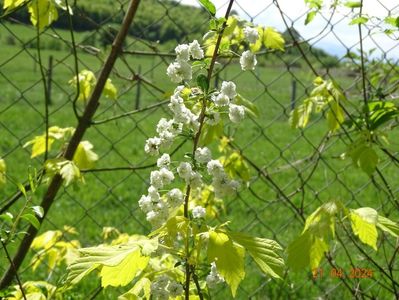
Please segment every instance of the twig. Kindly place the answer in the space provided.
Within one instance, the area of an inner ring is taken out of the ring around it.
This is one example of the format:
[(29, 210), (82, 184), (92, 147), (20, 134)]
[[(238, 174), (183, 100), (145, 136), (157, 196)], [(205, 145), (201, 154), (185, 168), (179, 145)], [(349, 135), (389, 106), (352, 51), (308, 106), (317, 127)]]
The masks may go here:
[(24, 300), (27, 300), (23, 286), (18, 274), (17, 269), (16, 269), (14, 264), (8, 251), (6, 245), (0, 237), (0, 241), (5, 252), (6, 256), (7, 259), (11, 266), (14, 270), (15, 272), (15, 276), (19, 287), (22, 294)]

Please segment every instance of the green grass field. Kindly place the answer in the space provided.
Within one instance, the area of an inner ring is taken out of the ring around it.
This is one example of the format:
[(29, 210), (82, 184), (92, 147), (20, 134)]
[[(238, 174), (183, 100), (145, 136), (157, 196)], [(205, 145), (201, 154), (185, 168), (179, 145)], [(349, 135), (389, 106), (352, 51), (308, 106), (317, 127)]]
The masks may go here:
[[(260, 118), (249, 117), (237, 126), (226, 124), (225, 131), (251, 160), (266, 170), (286, 195), (292, 194), (301, 184), (299, 174), (305, 177), (311, 172), (312, 163), (304, 162), (289, 166), (312, 154), (327, 130), (324, 119), (313, 118), (313, 124), (304, 131), (291, 129), (288, 124), (292, 78), (298, 78), (297, 99), (303, 99), (305, 88), (311, 89), (313, 74), (305, 67), (288, 69), (277, 57), (259, 57), (260, 67), (254, 72), (242, 72), (238, 64), (232, 63), (220, 73), (222, 80), (235, 80), (239, 93), (256, 104), (260, 111)], [(0, 86), (2, 93), (0, 104), (0, 155), (6, 162), (11, 179), (1, 192), (0, 202), (16, 191), (14, 182), (25, 182), (29, 171), (41, 166), (43, 158), (30, 159), (30, 149), (21, 148), (27, 141), (44, 132), (44, 96), (39, 67), (35, 61), (38, 57), (37, 50), (31, 47), (36, 32), (24, 26), (0, 23)], [(67, 225), (76, 227), (82, 247), (101, 243), (102, 227), (111, 226), (128, 233), (149, 233), (151, 229), (137, 205), (138, 200), (148, 187), (149, 169), (137, 171), (94, 172), (85, 174), (85, 184), (66, 188), (61, 190), (41, 231), (57, 229)], [(350, 161), (337, 158), (345, 149), (344, 141), (332, 136), (321, 156), (321, 160), (304, 193), (300, 192), (289, 198), (297, 207), (303, 202), (305, 217), (327, 200), (340, 199), (351, 208), (370, 206), (398, 221), (399, 215), (392, 207), (383, 191), (375, 188), (366, 175), (351, 165)], [(261, 178), (251, 169), (251, 187), (258, 197), (245, 188), (238, 197), (225, 200), (226, 214), (221, 215), (221, 220), (231, 220), (231, 229), (275, 239), (285, 246), (301, 233), (302, 226), (284, 200), (270, 184)], [(143, 149), (145, 140), (155, 134), (155, 124), (160, 117), (169, 115), (166, 106), (103, 124), (91, 126), (84, 137), (94, 145), (94, 150), (101, 157), (95, 168), (119, 167), (152, 164), (155, 160), (147, 157)], [(127, 66), (119, 60), (111, 77), (121, 94), (117, 102), (103, 98), (94, 120), (101, 120), (135, 109), (137, 94), (137, 85), (122, 78), (132, 76), (130, 69), (140, 73), (166, 93), (161, 93), (145, 83), (141, 85), (140, 108), (163, 101), (174, 88), (166, 76), (168, 57), (164, 63), (160, 57), (134, 56), (125, 55)], [(238, 299), (304, 299), (323, 298), (327, 299), (348, 298), (350, 294), (338, 279), (326, 277), (312, 282), (310, 272), (288, 273), (284, 281), (276, 281), (263, 277), (250, 260), (246, 277), (238, 291)], [(51, 54), (54, 58), (52, 104), (49, 108), (49, 122), (51, 126), (76, 126), (77, 122), (72, 109), (73, 90), (67, 82), (74, 76), (73, 65), (74, 61), (67, 44), (61, 42), (58, 50), (43, 49), (41, 54), (45, 67)], [(102, 49), (98, 57), (78, 49), (79, 67), (97, 72), (108, 50)], [(69, 293), (70, 299), (83, 299), (100, 284), (98, 278), (93, 274)], [(30, 271), (28, 258), (21, 276), (23, 280), (45, 280), (47, 276), (45, 266), (35, 273)], [(395, 167), (381, 162), (381, 170), (396, 194), (397, 171)], [(353, 79), (347, 76), (344, 69), (331, 70), (331, 74), (345, 90), (351, 86)], [(348, 270), (350, 266), (341, 247), (334, 243), (331, 248), (337, 264)], [(372, 280), (359, 280), (360, 288), (373, 290), (378, 299), (389, 299), (389, 295), (371, 285)], [(55, 33), (69, 41), (68, 32), (58, 30), (42, 36), (44, 45), (51, 45)], [(124, 289), (107, 288), (98, 299), (115, 299)], [(356, 266), (374, 268), (349, 244), (354, 254)], [(65, 269), (59, 267), (49, 280), (55, 284), (65, 273)], [(377, 261), (384, 263), (383, 249), (376, 253), (370, 249), (369, 254)], [(230, 298), (229, 290), (223, 289), (214, 295), (214, 299)], [(142, 49), (142, 45), (129, 38), (129, 50)], [(42, 187), (32, 200), (37, 205), (46, 187)], [(80, 44), (90, 33), (78, 33), (76, 37)], [(175, 153), (177, 158), (183, 156), (188, 146)], [(0, 256), (1, 272), (6, 264), (4, 257)], [(349, 95), (357, 95), (354, 88), (347, 90)], [(217, 154), (217, 142), (210, 146)], [(324, 268), (328, 273), (329, 267), (324, 260)], [(83, 103), (78, 103), (79, 109), (83, 109)], [(381, 180), (376, 177), (376, 182), (381, 185)], [(10, 45), (11, 33), (15, 34)], [(20, 208), (21, 203), (12, 209)], [(376, 272), (375, 279), (381, 276)]]

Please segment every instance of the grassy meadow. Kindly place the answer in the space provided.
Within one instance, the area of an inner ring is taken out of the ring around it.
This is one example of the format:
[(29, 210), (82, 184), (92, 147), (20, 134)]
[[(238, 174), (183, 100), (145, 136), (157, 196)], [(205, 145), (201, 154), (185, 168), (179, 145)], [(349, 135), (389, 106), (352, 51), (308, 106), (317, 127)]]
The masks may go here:
[[(399, 214), (391, 206), (385, 193), (374, 186), (366, 175), (351, 165), (349, 161), (338, 158), (345, 149), (345, 141), (336, 135), (330, 138), (312, 177), (306, 185), (304, 192), (295, 192), (301, 185), (301, 180), (312, 172), (313, 163), (303, 159), (311, 156), (328, 130), (322, 115), (313, 117), (311, 126), (304, 130), (292, 130), (288, 124), (293, 78), (297, 81), (296, 99), (298, 103), (312, 87), (313, 75), (306, 66), (286, 68), (295, 57), (285, 57), (283, 53), (273, 56), (258, 57), (259, 67), (253, 72), (242, 72), (238, 63), (231, 63), (220, 72), (220, 80), (234, 80), (239, 93), (257, 105), (261, 116), (257, 118), (250, 116), (238, 126), (226, 123), (225, 133), (231, 136), (245, 155), (268, 172), (273, 180), (286, 195), (294, 194), (289, 198), (295, 205), (303, 207), (305, 217), (323, 203), (332, 199), (340, 199), (351, 208), (370, 206), (398, 221)], [(9, 180), (0, 197), (1, 203), (16, 191), (15, 182), (25, 182), (29, 172), (41, 166), (44, 157), (30, 159), (30, 148), (21, 147), (28, 141), (45, 130), (44, 114), (45, 102), (35, 41), (35, 31), (23, 25), (0, 23), (0, 88), (1, 92), (0, 111), (0, 156), (6, 160)], [(104, 226), (113, 226), (126, 233), (149, 233), (151, 229), (137, 205), (138, 198), (147, 191), (149, 169), (136, 171), (125, 170), (84, 173), (85, 184), (63, 188), (54, 203), (41, 231), (60, 229), (65, 225), (75, 226), (80, 235), (76, 237), (84, 247), (102, 243), (101, 233)], [(278, 191), (251, 169), (251, 190), (243, 189), (236, 198), (225, 199), (225, 213), (220, 216), (222, 220), (231, 220), (230, 228), (277, 240), (285, 247), (301, 232), (303, 227)], [(168, 108), (164, 106), (103, 124), (91, 125), (84, 138), (94, 144), (94, 150), (100, 157), (96, 169), (147, 165), (155, 161), (144, 153), (144, 141), (155, 134), (155, 126), (160, 117), (168, 117)], [(175, 87), (166, 76), (166, 66), (173, 58), (126, 55), (118, 61), (111, 77), (119, 92), (118, 101), (102, 99), (94, 120), (103, 120), (135, 109), (138, 90), (137, 83), (127, 79), (132, 77), (132, 71), (141, 74), (162, 92), (145, 83), (140, 86), (139, 104), (141, 108), (164, 101)], [(349, 297), (349, 293), (338, 279), (326, 276), (322, 279), (311, 280), (311, 272), (287, 273), (285, 280), (277, 281), (264, 277), (251, 261), (245, 279), (239, 289), (237, 299), (300, 299)], [(77, 120), (73, 111), (74, 89), (67, 83), (74, 75), (74, 58), (68, 44), (70, 39), (68, 31), (58, 30), (48, 30), (41, 37), (41, 43), (46, 46), (40, 51), (43, 64), (47, 68), (49, 55), (54, 57), (51, 98), (53, 103), (49, 107), (49, 126), (76, 126)], [(79, 68), (98, 72), (108, 50), (102, 47), (96, 55), (88, 53), (84, 42), (93, 32), (77, 33)], [(94, 274), (69, 292), (70, 299), (88, 299), (88, 295), (99, 286), (99, 279)], [(329, 70), (332, 76), (357, 104), (356, 87), (344, 68)], [(47, 276), (45, 265), (34, 273), (29, 268), (29, 257), (25, 262), (21, 276), (23, 280), (45, 280)], [(394, 167), (383, 162), (379, 165), (393, 190), (397, 192), (397, 172)], [(331, 249), (337, 264), (349, 271), (350, 267), (342, 248), (334, 244)], [(125, 289), (108, 288), (99, 294), (98, 299), (113, 299)], [(356, 267), (373, 268), (350, 244)], [(142, 42), (129, 38), (125, 45), (129, 51), (145, 49)], [(66, 273), (61, 266), (51, 276), (49, 281), (55, 283)], [(375, 252), (370, 249), (367, 253), (381, 263), (385, 261), (381, 251)], [(223, 289), (214, 294), (214, 299), (230, 298), (229, 290)], [(370, 279), (361, 279), (358, 284), (365, 290), (373, 289)], [(32, 200), (37, 205), (46, 187), (42, 187)], [(174, 156), (181, 157), (190, 147), (186, 144)], [(378, 299), (387, 299), (383, 293), (376, 286), (375, 293)], [(7, 265), (3, 256), (0, 256), (0, 272)], [(217, 141), (210, 146), (217, 157)], [(84, 103), (78, 103), (78, 110), (83, 111)], [(325, 273), (331, 269), (324, 260)], [(23, 199), (12, 210), (16, 210), (22, 205)], [(381, 178), (375, 177), (377, 184), (381, 186)], [(51, 154), (57, 155), (57, 144)]]

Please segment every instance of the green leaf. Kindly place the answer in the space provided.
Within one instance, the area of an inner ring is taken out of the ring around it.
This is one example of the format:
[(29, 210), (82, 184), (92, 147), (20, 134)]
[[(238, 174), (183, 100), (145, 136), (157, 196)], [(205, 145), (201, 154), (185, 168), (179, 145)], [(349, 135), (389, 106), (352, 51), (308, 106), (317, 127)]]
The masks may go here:
[(309, 251), (309, 260), (310, 268), (313, 269), (317, 268), (320, 264), (321, 261), (324, 256), (325, 253), (329, 251), (329, 246), (327, 242), (325, 241), (323, 237), (311, 236), (311, 238), (313, 238)]
[(139, 280), (136, 282), (137, 283), (133, 286), (134, 287), (124, 294), (118, 297), (118, 300), (133, 300), (146, 299), (150, 299), (151, 295), (151, 281), (147, 278), (144, 277)]
[(243, 95), (238, 94), (237, 95), (234, 100), (234, 104), (244, 106), (244, 107), (246, 111), (247, 112), (254, 117), (259, 117), (260, 115), (258, 107), (252, 102), (242, 96)]
[(226, 173), (232, 178), (237, 178), (237, 177), (243, 180), (244, 181), (249, 181), (251, 177), (249, 168), (247, 164), (240, 153), (236, 151), (227, 156), (223, 161), (222, 160)]
[(14, 9), (25, 4), (28, 0), (4, 0), (3, 7), (3, 9), (8, 10), (10, 10), (9, 11)]
[(216, 12), (216, 8), (214, 4), (209, 0), (199, 0), (199, 1), (204, 8), (213, 16), (215, 16)]
[(360, 208), (355, 210), (351, 210), (349, 214), (349, 218), (351, 222), (351, 226), (353, 231), (355, 235), (357, 235), (362, 242), (370, 246), (377, 251), (377, 242), (378, 234), (376, 226), (378, 219), (378, 215), (377, 211), (373, 209), (368, 207), (363, 207), (365, 208)]
[(238, 286), (245, 276), (244, 263), (244, 257), (245, 253), (244, 249), (240, 246), (234, 244), (227, 234), (222, 232), (214, 231), (209, 231), (208, 256), (208, 262), (210, 263), (215, 262), (219, 273), (226, 281), (230, 286), (233, 297), (235, 297)]
[(361, 1), (348, 1), (344, 4), (346, 7), (353, 8), (358, 8), (362, 7), (362, 5)]
[(262, 238), (254, 237), (240, 233), (228, 232), (229, 237), (235, 242), (239, 244), (246, 249), (249, 254), (254, 260), (259, 267), (264, 273), (269, 275), (275, 278), (279, 278), (283, 275), (284, 267), (284, 261), (281, 257), (277, 252), (282, 250), (281, 246), (276, 242), (272, 240)]
[(14, 217), (13, 216), (11, 213), (7, 212), (5, 213), (0, 215), (0, 219), (10, 224), (14, 223), (13, 222)]
[(33, 226), (37, 229), (41, 228), (40, 227), (40, 223), (38, 219), (37, 219), (35, 215), (31, 214), (25, 214), (20, 217), (26, 220)]
[(309, 121), (313, 108), (313, 102), (311, 98), (309, 98), (304, 100), (304, 103), (295, 108), (290, 114), (289, 123), (292, 128), (305, 128), (307, 125)]
[(370, 176), (373, 174), (377, 166), (378, 162), (378, 156), (373, 148), (369, 147), (365, 147), (361, 153), (360, 152), (358, 163), (361, 168), (364, 172)]
[(348, 24), (350, 25), (365, 24), (368, 22), (368, 18), (362, 16), (360, 17), (355, 18)]
[(68, 275), (64, 287), (77, 284), (80, 280), (91, 272), (96, 269), (100, 269), (100, 274), (102, 278), (102, 286), (110, 285), (115, 286), (128, 284), (140, 271), (144, 269), (148, 262), (149, 249), (156, 249), (158, 244), (156, 240), (151, 240), (141, 235), (137, 240), (124, 244), (114, 246), (102, 245), (94, 247), (79, 249), (80, 256), (68, 266)]
[(355, 166), (360, 167), (364, 172), (370, 176), (373, 174), (377, 166), (379, 158), (377, 154), (373, 148), (367, 145), (363, 141), (351, 143), (347, 152), (347, 154), (351, 157)]
[(263, 39), (265, 47), (269, 48), (270, 49), (285, 51), (284, 46), (285, 42), (284, 39), (281, 34), (271, 27), (267, 27), (264, 31)]
[[(32, 145), (32, 149), (31, 158), (33, 158), (45, 153), (46, 149), (46, 136), (44, 135), (40, 136), (36, 136), (33, 140), (29, 141), (23, 145), (24, 148), (30, 145)], [(50, 137), (48, 139), (47, 148), (48, 146), (47, 150), (50, 151), (51, 147), (54, 142), (54, 139)]]
[(95, 86), (96, 82), (96, 78), (93, 72), (88, 70), (82, 70), (79, 74), (69, 81), (69, 84), (74, 87), (76, 87), (79, 82), (79, 95), (78, 100), (87, 101), (89, 98), (91, 94), (92, 88)]
[(73, 161), (79, 169), (91, 169), (93, 168), (95, 163), (98, 159), (98, 155), (91, 150), (93, 146), (90, 142), (86, 141), (81, 141), (83, 142), (80, 142), (77, 148), (73, 158)]
[(7, 179), (6, 178), (6, 164), (4, 160), (0, 158), (0, 187), (1, 187), (6, 184)]
[(306, 269), (310, 264), (310, 251), (312, 243), (312, 237), (309, 232), (305, 232), (298, 237), (291, 243), (289, 245), (287, 249), (288, 256), (287, 261), (287, 265), (294, 271), (300, 271)]
[(209, 83), (206, 75), (202, 74), (199, 74), (196, 79), (197, 84), (205, 94), (208, 92), (209, 88)]
[(333, 132), (337, 130), (341, 127), (341, 124), (345, 121), (344, 112), (338, 101), (333, 100), (329, 102), (329, 106), (330, 110), (327, 113), (327, 121), (329, 129)]
[(145, 269), (148, 264), (150, 258), (146, 256), (141, 255), (140, 247), (136, 250), (127, 255), (125, 259), (121, 261), (118, 265), (114, 266), (108, 266), (104, 264), (101, 270), (100, 277), (101, 275), (101, 285), (106, 288), (108, 285), (115, 286), (124, 286), (130, 283), (137, 274), (141, 271)]
[(50, 25), (58, 19), (58, 12), (54, 0), (32, 0), (28, 5), (28, 10), (30, 14), (30, 19), (33, 25), (37, 27), (41, 30)]
[(204, 146), (208, 145), (209, 144), (215, 140), (219, 139), (223, 134), (224, 127), (222, 122), (217, 123), (219, 124), (213, 126), (206, 123), (204, 124), (203, 129), (200, 139), (200, 144)]
[(394, 222), (387, 218), (382, 216), (378, 215), (377, 226), (378, 227), (382, 230), (390, 234), (395, 237), (398, 237), (399, 235), (399, 224)]
[(311, 11), (307, 14), (305, 21), (305, 23), (303, 24), (307, 25), (314, 19), (318, 11), (313, 11), (315, 10)]

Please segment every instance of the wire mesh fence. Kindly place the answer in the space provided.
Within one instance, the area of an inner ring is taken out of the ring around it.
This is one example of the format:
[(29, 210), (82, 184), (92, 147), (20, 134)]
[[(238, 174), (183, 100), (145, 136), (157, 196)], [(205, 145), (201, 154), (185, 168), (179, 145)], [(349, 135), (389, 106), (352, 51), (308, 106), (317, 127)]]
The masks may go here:
[[(335, 81), (355, 107), (363, 95), (363, 78), (359, 47), (367, 47), (366, 85), (370, 96), (377, 89), (389, 99), (398, 99), (398, 44), (393, 35), (384, 40), (375, 32), (386, 30), (384, 20), (375, 18), (364, 26), (362, 39), (351, 31), (349, 37), (345, 33), (354, 11), (341, 12), (337, 7), (320, 12), (316, 18), (316, 29), (308, 30), (314, 25), (302, 26), (310, 10), (303, 8), (303, 13), (289, 14), (289, 1), (259, 1), (255, 4), (237, 0), (233, 7), (236, 14), (256, 24), (268, 25), (269, 20), (276, 19), (286, 40), (286, 52), (264, 51), (258, 52), (258, 68), (254, 71), (242, 71), (236, 59), (221, 58), (214, 77), (215, 86), (226, 80), (235, 81), (240, 93), (256, 105), (259, 111), (259, 117), (249, 115), (238, 127), (226, 124), (224, 130), (231, 150), (240, 152), (250, 171), (250, 179), (246, 189), (241, 189), (237, 196), (225, 200), (218, 217), (223, 220), (231, 219), (230, 228), (277, 240), (285, 248), (302, 230), (305, 220), (317, 207), (333, 199), (340, 200), (349, 208), (370, 206), (393, 220), (398, 220), (397, 152), (380, 157), (377, 172), (370, 178), (341, 156), (350, 142), (346, 132), (328, 133), (322, 113), (314, 118), (306, 129), (291, 129), (288, 123), (290, 113), (313, 89), (313, 79), (318, 75)], [(154, 0), (142, 3), (110, 77), (119, 90), (118, 100), (102, 99), (84, 139), (90, 140), (100, 158), (95, 168), (84, 172), (85, 184), (78, 187), (61, 187), (40, 231), (64, 229), (64, 224), (77, 228), (82, 247), (102, 243), (102, 228), (111, 226), (129, 234), (150, 232), (151, 227), (138, 207), (137, 201), (147, 189), (149, 173), (154, 165), (154, 159), (146, 156), (143, 149), (146, 140), (155, 134), (154, 126), (160, 118), (169, 116), (168, 99), (174, 88), (166, 74), (166, 67), (173, 61), (175, 44), (202, 38), (208, 27), (207, 12), (175, 1)], [(69, 31), (68, 14), (60, 11), (60, 21), (39, 33), (27, 23), (28, 16), (18, 12), (0, 20), (0, 84), (2, 92), (0, 107), (1, 157), (8, 163), (7, 184), (2, 191), (1, 208), (16, 212), (24, 205), (23, 199), (14, 196), (18, 189), (17, 183), (26, 183), (29, 174), (43, 166), (42, 157), (30, 159), (31, 151), (23, 145), (35, 136), (43, 134), (46, 126), (75, 127), (86, 104), (75, 102), (76, 91), (67, 82), (75, 76), (75, 66), (99, 73), (130, 1), (74, 1), (73, 6), (74, 37)], [(250, 265), (246, 268), (247, 276), (238, 292), (238, 299), (302, 299), (307, 298), (330, 299), (350, 295), (360, 298), (381, 299), (397, 294), (399, 273), (395, 257), (399, 241), (386, 237), (381, 238), (378, 252), (361, 247), (360, 242), (344, 228), (337, 230), (335, 242), (323, 262), (318, 274), (286, 272), (282, 282), (264, 276)], [(113, 298), (112, 291), (99, 292), (99, 281), (95, 279), (84, 287), (77, 298)], [(373, 269), (375, 275), (368, 279), (331, 276), (331, 270), (342, 268), (348, 273), (351, 268)], [(394, 16), (399, 14), (399, 5), (389, 1), (371, 1), (381, 16)], [(39, 277), (46, 278), (45, 271), (33, 274), (29, 256), (18, 273), (24, 281)], [(29, 200), (37, 206), (47, 189), (42, 186)], [(182, 156), (187, 149), (183, 139), (173, 155)], [(324, 45), (334, 46), (338, 54), (332, 55), (320, 48)], [(224, 288), (214, 292), (214, 298), (229, 297)], [(22, 238), (9, 245), (9, 252), (14, 254)], [(382, 72), (380, 83), (371, 81), (371, 74)], [(54, 269), (51, 278), (62, 277), (64, 269)], [(4, 273), (9, 266), (2, 256), (0, 270)], [(394, 129), (391, 134), (393, 149), (397, 147)], [(228, 3), (221, 3), (217, 10), (224, 11)], [(217, 142), (211, 150), (218, 153)], [(395, 119), (390, 126), (395, 129), (397, 123)], [(45, 93), (51, 102), (46, 104)], [(66, 234), (67, 239), (77, 238)]]

